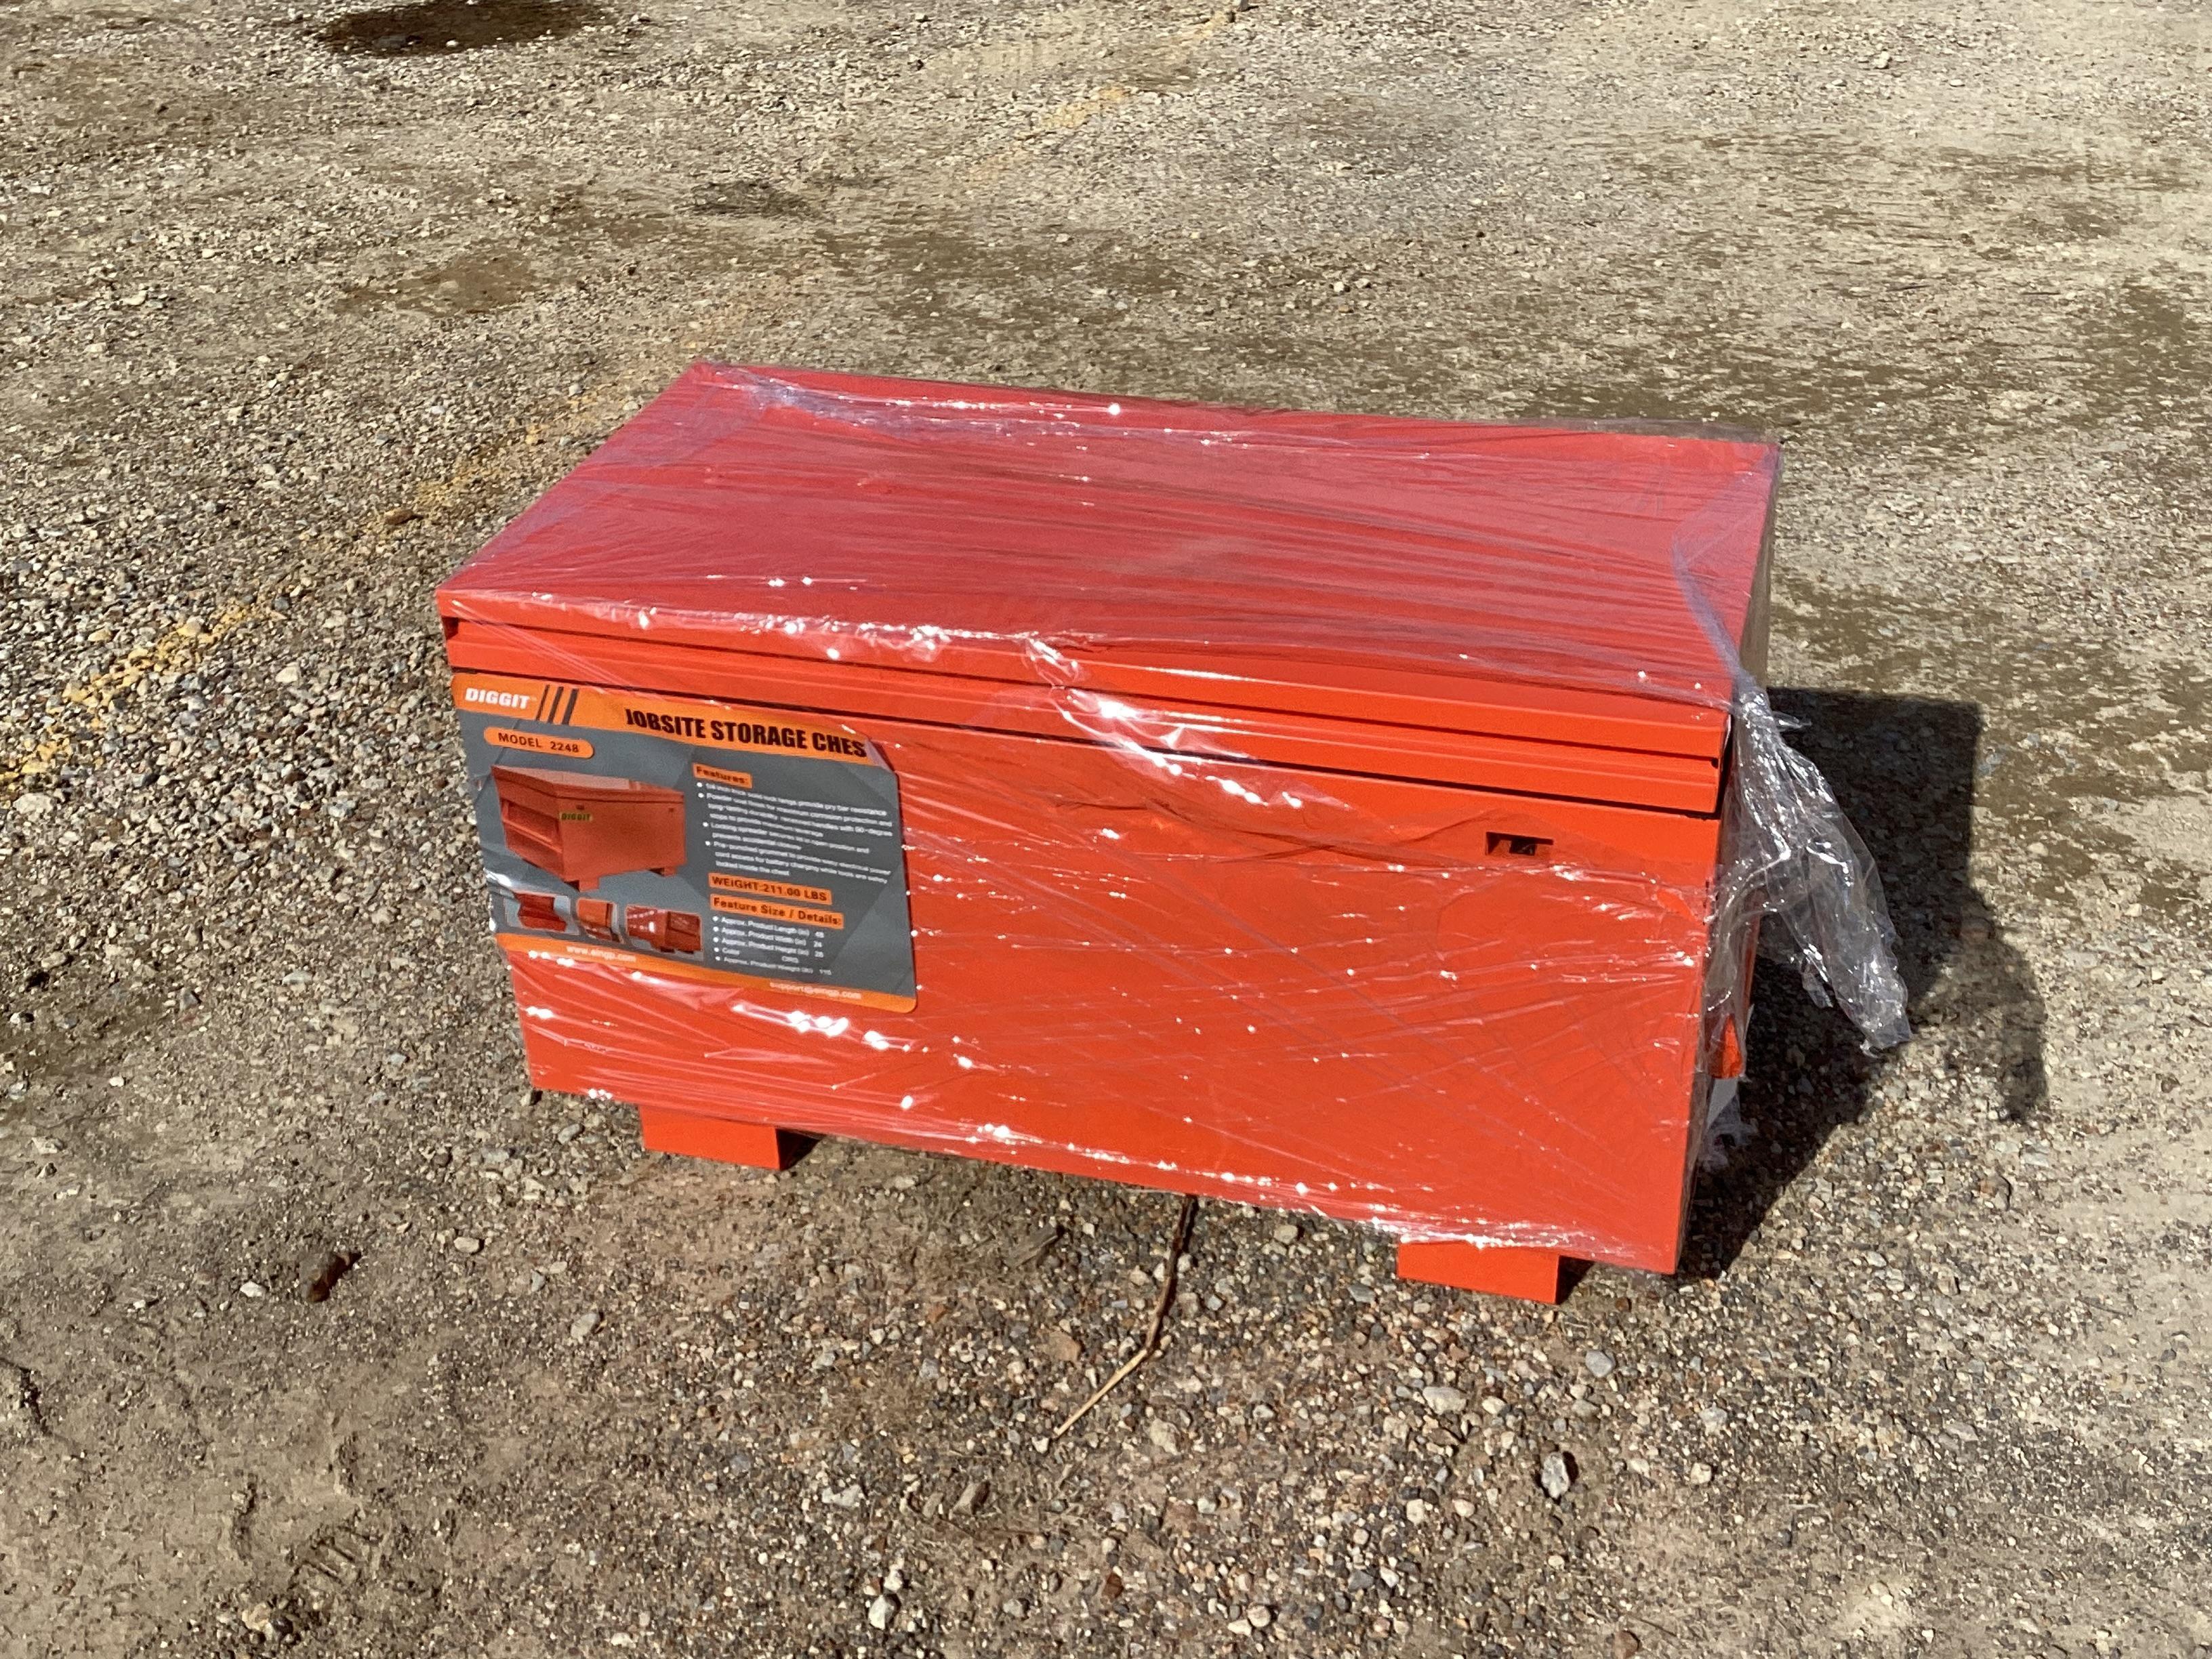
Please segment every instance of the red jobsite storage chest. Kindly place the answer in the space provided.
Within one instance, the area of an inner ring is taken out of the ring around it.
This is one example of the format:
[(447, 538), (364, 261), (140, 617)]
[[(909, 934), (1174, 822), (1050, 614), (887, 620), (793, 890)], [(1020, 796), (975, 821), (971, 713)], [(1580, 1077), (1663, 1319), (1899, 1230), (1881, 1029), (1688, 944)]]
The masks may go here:
[(563, 881), (588, 892), (603, 877), (625, 871), (678, 868), (685, 862), (684, 800), (680, 793), (625, 779), (609, 779), (542, 768), (500, 765), (491, 774), (498, 792), (501, 820), (510, 848)]
[[(641, 798), (556, 773), (504, 768), (498, 796), (514, 851), (572, 881), (652, 866), (624, 894), (708, 916), (700, 963), (503, 933), (536, 1083), (635, 1102), (649, 1146), (763, 1163), (787, 1154), (786, 1132), (845, 1135), (1331, 1215), (1390, 1229), (1407, 1275), (1551, 1298), (1565, 1255), (1671, 1270), (1716, 1059), (1735, 1059), (1752, 930), (1729, 874), (1731, 696), (1764, 653), (1766, 534), (1778, 453), (1765, 444), (1711, 437), (1268, 412), (703, 365), (682, 378), (447, 581), (438, 596), (468, 742), (583, 749), (592, 765), (660, 786)], [(687, 810), (705, 838), (689, 866), (672, 836)], [(606, 807), (645, 799), (609, 851)], [(561, 816), (572, 803), (592, 813), (581, 842)]]
[(552, 896), (539, 893), (524, 892), (517, 895), (518, 921), (522, 928), (563, 933), (567, 931), (566, 924), (556, 907)]
[(634, 905), (625, 913), (624, 929), (630, 938), (661, 951), (695, 954), (700, 951), (702, 940), (700, 918), (695, 915)]

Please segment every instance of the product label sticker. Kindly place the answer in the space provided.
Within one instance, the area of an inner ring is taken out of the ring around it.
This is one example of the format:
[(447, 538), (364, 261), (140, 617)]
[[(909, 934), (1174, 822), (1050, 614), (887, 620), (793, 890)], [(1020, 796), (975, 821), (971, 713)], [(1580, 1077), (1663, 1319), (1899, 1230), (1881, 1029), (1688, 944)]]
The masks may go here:
[(902, 1012), (915, 1006), (915, 988), (896, 776), (862, 734), (832, 722), (718, 702), (468, 672), (453, 680), (495, 930), (505, 949), (617, 962), (688, 979), (720, 980)]

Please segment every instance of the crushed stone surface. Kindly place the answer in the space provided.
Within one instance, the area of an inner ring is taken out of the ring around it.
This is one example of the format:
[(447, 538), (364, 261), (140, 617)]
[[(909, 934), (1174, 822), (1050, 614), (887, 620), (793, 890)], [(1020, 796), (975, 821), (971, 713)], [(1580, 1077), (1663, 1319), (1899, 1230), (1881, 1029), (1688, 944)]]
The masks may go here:
[[(0, 7), (0, 1655), (2168, 1655), (2212, 1648), (2211, 1277), (2212, 817), (2206, 494), (2209, 112), (2203, 17), (2190, 4), (1522, 0), (1496, 6), (1128, 3), (605, 7), (520, 0), (375, 7), (36, 0)], [(836, 1142), (778, 1176), (645, 1155), (622, 1108), (531, 1092), (483, 899), (430, 590), (466, 554), (696, 356), (1154, 394), (1471, 417), (1716, 418), (1785, 435), (1771, 678), (1882, 864), (1919, 1031), (1881, 1057), (1770, 969), (1734, 1136), (1701, 1180), (1679, 1280), (1593, 1269), (1556, 1312), (1395, 1281), (1387, 1239), (1313, 1219), (1201, 1206), (1162, 1350), (1060, 1442), (1050, 1432), (1141, 1340), (1173, 1197)]]

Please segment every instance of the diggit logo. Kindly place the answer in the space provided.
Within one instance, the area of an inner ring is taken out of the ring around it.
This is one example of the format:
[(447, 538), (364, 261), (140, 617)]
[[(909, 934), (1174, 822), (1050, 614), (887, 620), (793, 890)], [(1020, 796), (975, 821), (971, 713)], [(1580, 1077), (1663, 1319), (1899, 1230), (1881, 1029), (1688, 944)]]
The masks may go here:
[(485, 706), (507, 710), (520, 711), (532, 707), (537, 699), (532, 694), (497, 690), (477, 687), (469, 687), (464, 690), (463, 700), (465, 704)]

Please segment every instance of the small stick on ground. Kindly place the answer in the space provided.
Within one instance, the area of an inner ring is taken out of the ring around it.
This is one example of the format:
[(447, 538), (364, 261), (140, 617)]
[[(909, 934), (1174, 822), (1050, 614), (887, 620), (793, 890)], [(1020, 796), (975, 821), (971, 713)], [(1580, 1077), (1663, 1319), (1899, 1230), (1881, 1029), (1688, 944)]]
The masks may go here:
[(1188, 1195), (1183, 1200), (1167, 1251), (1162, 1285), (1152, 1313), (1148, 1331), (1140, 1347), (1053, 1432), (1052, 1439), (1058, 1441), (1158, 1350), (1163, 1332), (1164, 1319), (1176, 1291), (1180, 1261), (1192, 1231), (1197, 1203), (1196, 1195)]

